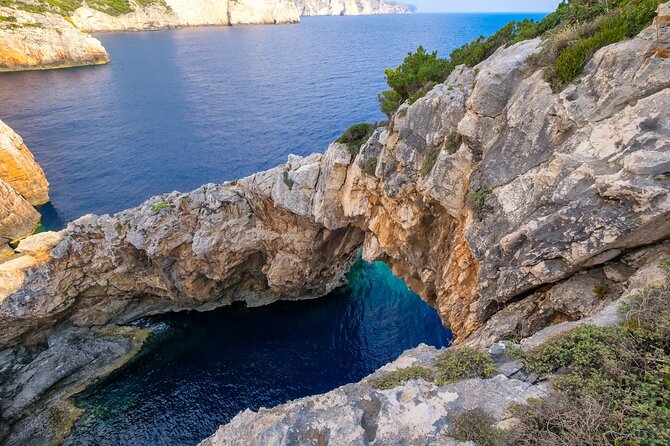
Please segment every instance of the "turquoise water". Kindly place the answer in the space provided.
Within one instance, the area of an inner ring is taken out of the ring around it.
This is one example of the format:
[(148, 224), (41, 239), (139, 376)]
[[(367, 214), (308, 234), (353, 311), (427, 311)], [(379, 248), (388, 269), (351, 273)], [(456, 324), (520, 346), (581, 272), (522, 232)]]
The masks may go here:
[(76, 398), (77, 405), (87, 410), (65, 445), (194, 445), (213, 433), (218, 427), (246, 408), (270, 407), (300, 397), (325, 392), (344, 384), (357, 381), (382, 365), (396, 358), (401, 352), (422, 342), (440, 347), (450, 344), (451, 333), (441, 325), (435, 311), (407, 289), (403, 281), (393, 275), (385, 264), (359, 262), (349, 274), (349, 285), (319, 300), (296, 302), (282, 302), (259, 308), (227, 308), (205, 313), (181, 313), (152, 318), (141, 321), (157, 330), (136, 360)]

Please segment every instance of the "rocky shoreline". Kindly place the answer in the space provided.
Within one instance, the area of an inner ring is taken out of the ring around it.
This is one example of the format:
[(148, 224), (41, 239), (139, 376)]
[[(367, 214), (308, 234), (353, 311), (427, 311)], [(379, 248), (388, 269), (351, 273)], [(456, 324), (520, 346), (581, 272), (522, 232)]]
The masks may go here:
[[(556, 94), (531, 62), (542, 44), (539, 38), (502, 48), (476, 67), (458, 66), (445, 82), (411, 105), (404, 104), (387, 126), (378, 128), (360, 148), (334, 142), (323, 155), (290, 156), (286, 164), (224, 185), (209, 184), (191, 192), (166, 194), (113, 216), (83, 216), (58, 233), (37, 234), (21, 241), (0, 264), (0, 363), (4, 441), (14, 445), (41, 435), (24, 415), (36, 411), (57, 425), (61, 415), (49, 415), (49, 407), (79, 386), (77, 379), (62, 383), (49, 367), (37, 387), (23, 377), (40, 369), (33, 363), (50, 351), (72, 347), (72, 354), (55, 356), (75, 359), (87, 341), (130, 329), (114, 327), (145, 315), (184, 309), (204, 310), (241, 301), (253, 307), (283, 299), (316, 298), (337, 287), (361, 249), (367, 260), (384, 260), (413, 290), (435, 307), (460, 344), (490, 348), (501, 372), (492, 378), (440, 386), (417, 379), (384, 392), (370, 388), (368, 379), (319, 396), (299, 400), (265, 411), (242, 413), (204, 445), (285, 443), (302, 437), (315, 444), (382, 444), (394, 435), (414, 445), (450, 441), (442, 432), (453, 416), (476, 402), (476, 391), (492, 394), (490, 410), (502, 419), (505, 404), (547, 391), (543, 384), (524, 376), (496, 342), (511, 338), (527, 348), (584, 321), (605, 325), (617, 323), (617, 304), (640, 288), (665, 279), (659, 264), (670, 257), (670, 62), (653, 48), (670, 44), (670, 27), (647, 28), (636, 37), (600, 49), (586, 66), (581, 81)], [(107, 347), (87, 351), (102, 363), (121, 361), (141, 343), (141, 334), (136, 343), (121, 335)], [(412, 362), (429, 366), (438, 353), (421, 346), (369, 379)]]

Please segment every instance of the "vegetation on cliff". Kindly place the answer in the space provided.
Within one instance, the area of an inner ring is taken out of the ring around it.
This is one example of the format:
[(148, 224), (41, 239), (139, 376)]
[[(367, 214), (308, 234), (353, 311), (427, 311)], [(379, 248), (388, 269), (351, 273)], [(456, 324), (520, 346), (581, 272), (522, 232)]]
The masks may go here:
[(560, 4), (556, 10), (540, 21), (527, 20), (511, 22), (488, 38), (483, 36), (452, 51), (448, 59), (438, 58), (436, 52), (429, 53), (421, 46), (413, 53), (409, 53), (402, 64), (394, 69), (388, 68), (385, 73), (389, 89), (379, 94), (378, 99), (382, 111), (390, 117), (405, 100), (411, 103), (421, 97), (437, 83), (443, 82), (456, 67), (462, 64), (473, 67), (488, 58), (498, 49), (529, 39), (540, 37), (544, 40), (543, 49), (535, 58), (535, 68), (545, 68), (545, 79), (551, 84), (553, 91), (560, 91), (580, 75), (585, 64), (598, 49), (628, 37), (633, 37), (652, 22), (656, 9), (663, 0), (567, 0)]
[(430, 368), (419, 366), (412, 366), (391, 371), (372, 381), (371, 385), (376, 388), (382, 390), (390, 389), (403, 384), (410, 380), (419, 379), (432, 382), (439, 386), (450, 384), (466, 379), (475, 378), (489, 378), (495, 373), (496, 369), (487, 351), (466, 347), (445, 350)]
[(585, 325), (547, 342), (525, 356), (524, 361), (528, 369), (540, 374), (555, 374), (551, 381), (558, 393), (545, 400), (536, 400), (513, 409), (520, 422), (515, 434), (515, 445), (591, 444), (596, 445), (641, 445), (660, 446), (670, 444), (670, 285), (660, 288), (647, 288), (635, 294), (620, 308), (624, 321), (621, 326), (608, 328)]
[[(83, 0), (0, 0), (0, 6), (4, 6), (24, 10), (29, 12), (38, 13), (52, 12), (63, 16), (68, 17), (78, 9), (83, 6)], [(131, 12), (135, 9), (129, 0), (87, 0), (86, 3), (89, 7), (113, 16), (117, 16)], [(135, 4), (140, 7), (146, 7), (152, 4), (156, 4), (168, 7), (164, 0), (135, 0)]]
[(358, 153), (362, 145), (367, 141), (374, 131), (377, 126), (378, 125), (366, 123), (357, 123), (346, 129), (345, 132), (335, 141), (342, 144), (346, 144), (350, 152), (354, 155)]

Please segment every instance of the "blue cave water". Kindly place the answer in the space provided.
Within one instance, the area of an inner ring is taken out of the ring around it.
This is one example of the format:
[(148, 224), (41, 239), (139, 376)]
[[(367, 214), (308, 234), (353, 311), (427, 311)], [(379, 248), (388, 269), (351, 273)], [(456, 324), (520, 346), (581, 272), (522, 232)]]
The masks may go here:
[(67, 446), (95, 445), (192, 446), (215, 432), (218, 427), (246, 408), (271, 407), (295, 398), (326, 392), (344, 384), (357, 381), (408, 349), (422, 342), (439, 347), (449, 345), (452, 334), (442, 326), (435, 311), (407, 288), (403, 281), (392, 275), (386, 264), (358, 261), (348, 275), (349, 284), (318, 300), (281, 302), (258, 308), (231, 307), (204, 313), (186, 312), (148, 318), (140, 322), (154, 328), (154, 333), (139, 355), (130, 363), (76, 397), (74, 402), (86, 411), (75, 426), (74, 433), (66, 442)]

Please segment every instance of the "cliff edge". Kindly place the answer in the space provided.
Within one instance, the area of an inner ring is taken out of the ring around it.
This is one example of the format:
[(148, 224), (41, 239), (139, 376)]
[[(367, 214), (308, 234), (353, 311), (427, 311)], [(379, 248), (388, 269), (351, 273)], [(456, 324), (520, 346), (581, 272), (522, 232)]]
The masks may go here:
[(49, 201), (48, 192), (48, 184), (44, 173), (23, 141), (10, 127), (0, 121), (0, 257), (9, 252), (7, 243), (29, 235), (36, 229), (40, 219), (39, 213), (35, 210), (34, 206), (44, 204)]
[[(374, 131), (360, 146), (334, 142), (323, 155), (290, 156), (286, 164), (227, 184), (209, 184), (191, 192), (166, 194), (117, 215), (83, 216), (58, 233), (37, 234), (20, 242), (12, 259), (0, 264), (0, 342), (13, 359), (24, 345), (42, 354), (58, 347), (58, 333), (76, 327), (86, 330), (109, 324), (122, 324), (148, 314), (184, 309), (208, 309), (238, 301), (254, 306), (280, 300), (319, 297), (342, 283), (342, 277), (361, 249), (366, 260), (383, 260), (436, 310), (462, 346), (488, 347), (503, 339), (523, 340), (522, 345), (537, 345), (549, 336), (588, 321), (610, 327), (617, 323), (620, 300), (653, 283), (670, 256), (670, 59), (661, 49), (670, 45), (670, 27), (661, 23), (595, 52), (579, 81), (556, 93), (534, 62), (543, 42), (539, 37), (501, 48), (476, 67), (458, 66), (448, 79), (411, 104), (403, 104), (390, 122)], [(384, 444), (384, 432), (422, 444), (446, 441), (440, 429), (452, 422), (450, 406), (457, 412), (473, 402), (481, 389), (504, 396), (500, 404), (539, 394), (536, 379), (510, 370), (512, 360), (491, 352), (508, 367), (488, 381), (449, 385), (414, 381), (377, 394), (362, 383), (256, 414), (245, 412), (205, 444), (268, 444), (268, 438), (292, 439), (299, 434), (317, 444), (327, 442), (324, 431), (313, 428), (334, 419), (332, 439)], [(7, 427), (24, 422), (37, 398), (5, 413)], [(418, 353), (430, 369), (437, 353)], [(18, 378), (11, 395), (19, 395), (26, 384)]]

